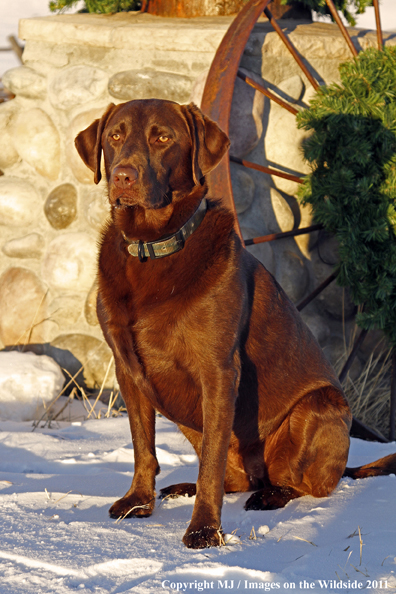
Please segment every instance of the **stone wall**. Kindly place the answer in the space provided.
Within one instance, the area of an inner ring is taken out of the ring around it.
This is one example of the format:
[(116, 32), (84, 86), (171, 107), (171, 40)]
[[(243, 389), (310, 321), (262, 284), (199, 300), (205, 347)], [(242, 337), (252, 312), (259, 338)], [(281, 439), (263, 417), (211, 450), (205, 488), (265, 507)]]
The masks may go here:
[[(129, 13), (110, 16), (88, 15), (68, 15), (22, 20), (20, 24), (20, 37), (26, 40), (23, 66), (10, 71), (2, 78), (5, 85), (17, 98), (0, 106), (0, 204), (0, 347), (30, 344), (29, 349), (50, 354), (73, 374), (84, 364), (84, 380), (89, 387), (99, 386), (108, 370), (112, 354), (104, 343), (95, 312), (95, 277), (98, 235), (108, 213), (105, 182), (94, 186), (92, 173), (80, 161), (73, 144), (75, 135), (101, 114), (108, 103), (150, 97), (170, 99), (183, 103), (192, 99), (199, 104), (206, 75), (216, 50), (232, 19), (228, 17), (189, 19), (165, 19), (144, 14)], [(231, 154), (294, 173), (306, 173), (300, 146), (305, 134), (295, 129), (295, 117), (237, 79), (231, 114)], [(310, 212), (299, 207), (295, 199), (296, 184), (232, 165), (232, 181), (243, 234), (250, 237), (307, 225), (311, 220)], [(258, 245), (250, 249), (274, 274), (292, 299), (297, 302), (330, 273), (335, 251), (330, 240), (316, 235)], [(257, 23), (246, 47), (241, 66), (253, 77), (264, 80), (275, 91), (297, 106), (305, 107), (313, 92), (291, 56), (266, 21)], [(338, 79), (338, 64), (351, 56), (336, 26), (320, 24), (300, 24), (290, 21), (283, 24), (289, 28), (290, 37), (309, 65), (327, 83)], [(333, 285), (303, 314), (333, 363), (344, 349), (341, 318), (349, 320), (354, 309), (340, 289)], [(355, 41), (363, 47), (375, 44), (375, 35), (354, 31)], [(110, 386), (114, 376), (111, 368), (106, 381)]]

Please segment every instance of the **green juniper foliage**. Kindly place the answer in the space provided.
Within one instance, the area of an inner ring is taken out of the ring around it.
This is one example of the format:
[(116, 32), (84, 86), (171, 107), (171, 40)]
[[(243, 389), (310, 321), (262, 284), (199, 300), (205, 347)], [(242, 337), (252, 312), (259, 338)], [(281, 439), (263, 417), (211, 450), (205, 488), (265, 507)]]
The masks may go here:
[[(334, 3), (337, 10), (341, 11), (348, 22), (352, 26), (356, 24), (354, 16), (350, 11), (351, 7), (355, 9), (354, 14), (362, 14), (368, 6), (372, 6), (372, 0), (333, 0)], [(281, 0), (281, 4), (285, 5), (288, 4), (301, 4), (323, 15), (331, 15), (325, 0)]]
[(357, 316), (357, 323), (364, 329), (378, 328), (384, 330), (392, 345), (396, 346), (396, 46), (382, 50), (370, 49), (360, 53), (357, 58), (340, 66), (341, 83), (319, 88), (310, 108), (297, 115), (299, 127), (314, 131), (304, 144), (303, 151), (312, 168), (300, 190), (300, 198), (303, 204), (311, 203), (315, 219), (336, 235), (339, 246), (338, 284), (350, 288), (355, 305), (364, 304), (364, 311)]
[[(132, 10), (137, 10), (140, 6), (140, 2), (136, 0), (85, 0), (85, 7), (84, 12), (97, 13), (106, 13), (106, 14)], [(54, 12), (67, 10), (77, 4), (79, 0), (54, 0), (49, 3), (50, 10)]]

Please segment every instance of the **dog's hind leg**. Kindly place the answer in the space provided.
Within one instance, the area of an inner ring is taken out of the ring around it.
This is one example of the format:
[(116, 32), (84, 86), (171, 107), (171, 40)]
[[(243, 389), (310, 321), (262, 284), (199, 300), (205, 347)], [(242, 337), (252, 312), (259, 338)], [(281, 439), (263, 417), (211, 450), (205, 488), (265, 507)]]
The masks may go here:
[[(248, 476), (234, 454), (230, 447), (228, 453), (224, 485), (224, 493), (244, 492), (253, 490)], [(191, 497), (196, 495), (196, 483), (178, 483), (180, 484), (171, 485), (160, 490), (160, 498), (176, 498), (180, 496), (186, 496)], [(193, 446), (198, 458), (200, 458), (202, 441), (202, 434), (192, 429), (179, 425), (179, 429)]]
[(246, 510), (266, 510), (282, 507), (295, 498), (306, 495), (317, 497), (325, 497), (334, 490), (345, 470), (349, 447), (349, 432), (351, 417), (348, 406), (340, 393), (335, 388), (329, 387), (311, 392), (301, 399), (284, 420), (278, 429), (266, 439), (264, 450), (264, 461), (269, 485), (250, 496), (245, 505)]

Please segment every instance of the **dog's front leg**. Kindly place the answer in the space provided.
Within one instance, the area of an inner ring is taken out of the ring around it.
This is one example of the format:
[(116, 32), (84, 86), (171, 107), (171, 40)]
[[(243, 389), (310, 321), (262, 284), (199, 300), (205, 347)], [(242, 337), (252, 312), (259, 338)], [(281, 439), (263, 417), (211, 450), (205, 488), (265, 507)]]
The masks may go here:
[(109, 511), (111, 517), (146, 517), (152, 514), (155, 503), (155, 477), (160, 471), (155, 452), (155, 411), (150, 402), (127, 373), (123, 371), (122, 366), (117, 366), (117, 377), (128, 412), (134, 449), (134, 458), (135, 462), (134, 473), (131, 487), (124, 496), (113, 504)]
[(239, 361), (235, 361), (231, 368), (213, 370), (205, 376), (202, 401), (203, 413), (203, 436), (198, 478), (196, 486), (196, 500), (190, 524), (183, 538), (184, 544), (190, 548), (203, 548), (211, 546), (220, 546), (223, 542), (221, 523), (221, 513), (224, 491), (224, 480), (228, 449), (233, 425), (235, 403), (239, 381)]

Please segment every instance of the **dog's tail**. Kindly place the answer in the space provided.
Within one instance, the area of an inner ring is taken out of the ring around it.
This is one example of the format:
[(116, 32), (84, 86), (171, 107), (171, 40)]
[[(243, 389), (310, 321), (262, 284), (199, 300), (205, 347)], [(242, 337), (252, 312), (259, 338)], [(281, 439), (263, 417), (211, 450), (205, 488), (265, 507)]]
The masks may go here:
[(348, 477), (354, 479), (359, 479), (368, 477), (379, 476), (383, 476), (392, 474), (396, 474), (396, 454), (391, 454), (376, 461), (359, 467), (351, 468), (346, 468), (344, 472), (343, 477)]

